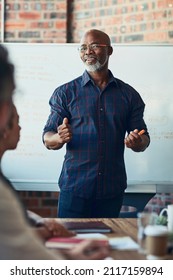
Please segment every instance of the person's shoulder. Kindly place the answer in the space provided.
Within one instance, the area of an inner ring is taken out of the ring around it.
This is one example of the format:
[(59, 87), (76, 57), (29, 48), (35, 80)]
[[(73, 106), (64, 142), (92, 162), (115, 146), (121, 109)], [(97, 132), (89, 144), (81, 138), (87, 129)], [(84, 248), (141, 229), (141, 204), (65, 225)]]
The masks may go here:
[(5, 181), (3, 177), (0, 176), (0, 200), (5, 201), (9, 201), (10, 204), (12, 197), (13, 199), (13, 192), (12, 190), (9, 186), (8, 182)]
[(126, 82), (118, 78), (116, 78), (117, 84), (119, 84), (120, 85), (128, 88), (128, 87), (132, 88), (132, 86)]
[(116, 81), (118, 85), (121, 89), (129, 94), (136, 94), (134, 95), (139, 94), (135, 88), (133, 86), (126, 82), (120, 79), (116, 78)]
[(81, 75), (77, 77), (76, 78), (69, 81), (57, 87), (55, 90), (56, 91), (62, 90), (63, 91), (67, 89), (68, 88), (69, 90), (69, 88), (74, 86), (75, 85), (79, 83), (81, 83), (82, 79), (82, 75)]

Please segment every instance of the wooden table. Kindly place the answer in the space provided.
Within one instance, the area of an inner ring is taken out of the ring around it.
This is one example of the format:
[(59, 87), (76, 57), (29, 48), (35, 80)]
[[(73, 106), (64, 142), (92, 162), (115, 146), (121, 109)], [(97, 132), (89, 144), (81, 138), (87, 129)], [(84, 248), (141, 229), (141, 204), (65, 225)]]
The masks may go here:
[[(112, 228), (113, 232), (105, 234), (108, 238), (115, 237), (119, 237), (128, 236), (132, 238), (136, 243), (137, 241), (137, 230), (138, 232), (137, 223), (137, 219), (135, 218), (125, 218), (105, 219), (106, 218), (100, 219), (70, 219), (60, 218), (56, 218), (55, 220), (61, 223), (71, 221), (79, 221), (83, 222), (90, 221), (102, 221), (106, 224)], [(136, 250), (119, 250), (113, 249), (110, 254), (110, 255), (113, 259), (120, 260), (146, 260), (146, 256), (145, 255), (140, 253)], [(173, 260), (173, 254), (171, 255), (167, 255), (166, 259)]]
[[(65, 218), (58, 219), (57, 217), (56, 221), (63, 223), (63, 222), (72, 221), (96, 221), (100, 220), (111, 227), (113, 231), (112, 233), (105, 234), (109, 237), (107, 238), (116, 237), (129, 236), (135, 241), (137, 241), (137, 219), (133, 218), (126, 218), (106, 219), (63, 219)], [(122, 260), (126, 259), (127, 260), (133, 260), (137, 259), (141, 260), (146, 259), (145, 255), (141, 254), (139, 254), (137, 250), (119, 250), (113, 249), (115, 250), (112, 250), (110, 255), (113, 259)]]

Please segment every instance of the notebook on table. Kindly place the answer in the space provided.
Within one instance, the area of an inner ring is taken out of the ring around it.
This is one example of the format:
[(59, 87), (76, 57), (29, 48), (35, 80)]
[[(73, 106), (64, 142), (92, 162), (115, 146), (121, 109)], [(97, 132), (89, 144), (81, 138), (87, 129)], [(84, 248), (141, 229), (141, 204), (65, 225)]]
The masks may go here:
[[(86, 240), (86, 238), (78, 237), (53, 237), (55, 238), (51, 238), (46, 241), (45, 244), (46, 247), (52, 249), (69, 249), (73, 247), (77, 244), (85, 240)], [(109, 241), (105, 239), (97, 239), (99, 240), (94, 240), (99, 243), (97, 244), (104, 245), (108, 244)]]
[(71, 221), (69, 222), (63, 222), (63, 225), (68, 229), (76, 232), (77, 233), (108, 233), (112, 232), (112, 231), (111, 227), (110, 227), (103, 222), (101, 221), (95, 221), (79, 222)]

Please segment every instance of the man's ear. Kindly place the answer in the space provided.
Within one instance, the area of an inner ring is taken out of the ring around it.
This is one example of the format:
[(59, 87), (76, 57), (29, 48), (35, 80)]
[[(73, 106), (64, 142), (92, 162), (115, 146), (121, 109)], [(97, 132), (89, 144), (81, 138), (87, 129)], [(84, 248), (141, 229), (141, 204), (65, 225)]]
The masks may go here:
[(112, 55), (113, 51), (113, 50), (112, 46), (109, 46), (108, 53), (110, 55)]

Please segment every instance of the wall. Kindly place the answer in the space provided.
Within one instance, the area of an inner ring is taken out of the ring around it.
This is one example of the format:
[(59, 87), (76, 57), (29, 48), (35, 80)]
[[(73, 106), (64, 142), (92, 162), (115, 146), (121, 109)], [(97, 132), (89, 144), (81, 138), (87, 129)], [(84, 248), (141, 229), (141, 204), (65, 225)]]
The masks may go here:
[(7, 0), (5, 7), (6, 18), (5, 23), (5, 42), (20, 42), (55, 43), (65, 43), (67, 40), (66, 35), (67, 13), (67, 1), (61, 0), (53, 0), (45, 1), (47, 0), (38, 1), (32, 0), (28, 1), (24, 0)]
[(51, 192), (27, 191), (18, 191), (18, 193), (20, 197), (26, 208), (44, 217), (56, 217), (57, 215), (58, 194), (58, 192)]
[(5, 15), (5, 42), (27, 42), (58, 43), (73, 42), (78, 43), (82, 34), (86, 29), (93, 28), (102, 29), (110, 35), (113, 43), (166, 43), (173, 43), (173, 0), (100, 0), (96, 1), (70, 0), (29, 0), (6, 0)]
[[(56, 217), (57, 215), (57, 211), (58, 197), (59, 193), (57, 192), (46, 192), (26, 191), (18, 191), (18, 193), (25, 206), (32, 211), (33, 211), (44, 217)], [(173, 204), (173, 192), (172, 194), (168, 193), (158, 193), (149, 201), (145, 208), (145, 211), (160, 213), (161, 210), (169, 204)], [(126, 212), (128, 209), (128, 207), (126, 207)]]
[(147, 43), (164, 42), (173, 43), (173, 0), (124, 0), (90, 1), (74, 0), (73, 19), (72, 27), (73, 33), (72, 37), (74, 42), (77, 42), (81, 36), (83, 31), (92, 27), (101, 29), (109, 34), (113, 43), (140, 43), (144, 42)]

